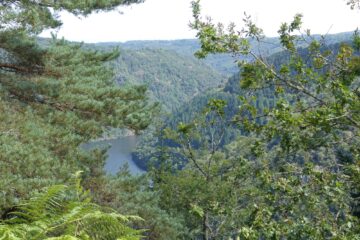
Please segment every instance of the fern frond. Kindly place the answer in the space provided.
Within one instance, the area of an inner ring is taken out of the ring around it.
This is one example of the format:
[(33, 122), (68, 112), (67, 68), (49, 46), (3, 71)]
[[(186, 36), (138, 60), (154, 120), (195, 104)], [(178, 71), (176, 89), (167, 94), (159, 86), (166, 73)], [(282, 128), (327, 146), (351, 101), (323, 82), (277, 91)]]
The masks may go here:
[(47, 191), (31, 199), (25, 203), (16, 207), (17, 210), (10, 213), (11, 218), (5, 221), (10, 224), (17, 223), (24, 223), (36, 221), (40, 219), (44, 219), (44, 215), (49, 216), (46, 218), (50, 218), (57, 215), (63, 211), (64, 207), (64, 200), (67, 188), (67, 186), (63, 185), (56, 185), (48, 188)]
[(66, 236), (56, 237), (47, 238), (44, 240), (82, 240), (82, 239), (74, 237), (69, 235), (64, 235)]
[(72, 185), (68, 186), (62, 185), (57, 185), (47, 188), (45, 192), (14, 208), (16, 210), (8, 214), (8, 218), (0, 223), (0, 240), (16, 240), (20, 239), (33, 240), (114, 240), (118, 239), (127, 240), (140, 240), (142, 231), (132, 229), (128, 224), (132, 222), (141, 220), (141, 218), (134, 216), (125, 216), (120, 214), (109, 208), (102, 208), (101, 206), (91, 203), (87, 193), (81, 186), (79, 178), (80, 173), (77, 173)]

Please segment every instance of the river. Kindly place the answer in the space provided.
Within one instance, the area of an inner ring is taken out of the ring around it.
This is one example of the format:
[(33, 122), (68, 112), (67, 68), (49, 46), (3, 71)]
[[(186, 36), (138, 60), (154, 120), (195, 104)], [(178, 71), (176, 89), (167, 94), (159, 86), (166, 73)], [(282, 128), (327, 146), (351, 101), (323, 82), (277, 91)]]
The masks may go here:
[(116, 139), (110, 140), (105, 140), (93, 142), (84, 145), (84, 149), (91, 149), (97, 147), (105, 147), (111, 145), (107, 152), (108, 156), (105, 166), (105, 169), (108, 174), (116, 174), (123, 165), (127, 163), (129, 167), (130, 172), (135, 175), (144, 173), (144, 171), (137, 167), (137, 165), (133, 162), (131, 152), (135, 149), (137, 141), (137, 136), (127, 136), (129, 137), (124, 137)]

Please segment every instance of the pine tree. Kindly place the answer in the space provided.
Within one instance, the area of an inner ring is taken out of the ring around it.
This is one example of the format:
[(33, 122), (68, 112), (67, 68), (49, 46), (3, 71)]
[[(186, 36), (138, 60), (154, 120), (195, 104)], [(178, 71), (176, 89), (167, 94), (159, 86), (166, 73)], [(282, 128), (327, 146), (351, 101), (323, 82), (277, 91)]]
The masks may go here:
[(93, 12), (112, 10), (121, 5), (142, 2), (137, 0), (89, 1), (1, 1), (0, 6), (1, 13), (0, 20), (0, 112), (0, 190), (1, 210), (45, 186), (66, 181), (74, 171), (81, 169), (84, 173), (85, 182), (94, 191), (100, 184), (90, 180), (91, 176), (101, 178), (104, 159), (102, 152), (87, 153), (79, 148), (80, 144), (100, 136), (105, 127), (130, 128), (137, 132), (147, 127), (156, 105), (147, 103), (146, 88), (142, 86), (128, 87), (115, 86), (111, 69), (105, 67), (104, 63), (117, 57), (119, 51), (105, 52), (85, 50), (82, 44), (71, 44), (63, 40), (54, 39), (44, 41), (40, 46), (36, 37), (43, 30), (59, 27), (62, 23), (56, 14), (60, 11), (67, 11), (76, 15), (87, 15)]

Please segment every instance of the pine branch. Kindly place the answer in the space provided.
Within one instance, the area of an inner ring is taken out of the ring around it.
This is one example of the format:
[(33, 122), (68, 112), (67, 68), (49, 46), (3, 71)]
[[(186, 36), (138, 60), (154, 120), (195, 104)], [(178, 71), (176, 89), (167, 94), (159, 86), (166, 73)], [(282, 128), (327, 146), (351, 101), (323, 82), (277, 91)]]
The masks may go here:
[(19, 66), (14, 64), (6, 63), (0, 63), (0, 69), (2, 69), (8, 71), (13, 71), (26, 74), (38, 74), (42, 73), (42, 69), (38, 66), (37, 66), (32, 69), (24, 67)]

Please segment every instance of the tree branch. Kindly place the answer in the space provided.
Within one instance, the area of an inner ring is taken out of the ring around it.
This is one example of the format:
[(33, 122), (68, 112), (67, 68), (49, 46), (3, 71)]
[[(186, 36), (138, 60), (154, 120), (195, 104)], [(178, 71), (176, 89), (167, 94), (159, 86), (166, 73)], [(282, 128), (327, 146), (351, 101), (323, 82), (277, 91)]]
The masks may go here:
[(19, 66), (14, 64), (6, 63), (0, 63), (0, 69), (9, 70), (9, 69), (17, 72), (31, 74), (37, 73), (41, 73), (42, 72), (40, 67), (38, 66), (34, 67), (34, 69), (32, 69), (24, 67)]

